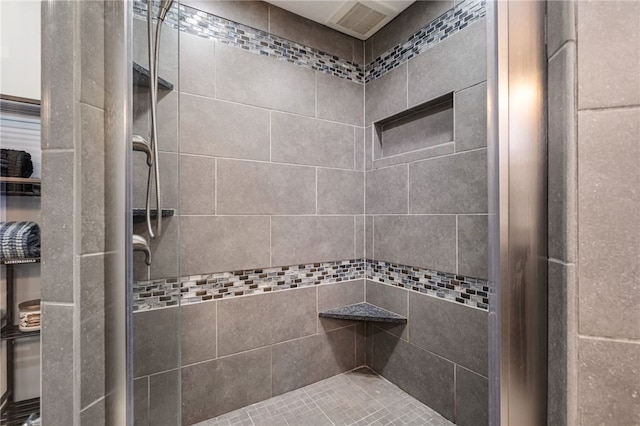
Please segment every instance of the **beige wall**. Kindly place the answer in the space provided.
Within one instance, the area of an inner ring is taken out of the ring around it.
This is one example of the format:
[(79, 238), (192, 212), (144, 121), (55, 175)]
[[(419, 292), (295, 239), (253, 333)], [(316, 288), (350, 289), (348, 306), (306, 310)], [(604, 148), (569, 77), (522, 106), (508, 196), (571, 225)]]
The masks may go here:
[(637, 189), (640, 184), (640, 60), (640, 6), (637, 2), (615, 1), (548, 2), (549, 113), (549, 424), (638, 424), (640, 420), (640, 323), (640, 244), (640, 196)]

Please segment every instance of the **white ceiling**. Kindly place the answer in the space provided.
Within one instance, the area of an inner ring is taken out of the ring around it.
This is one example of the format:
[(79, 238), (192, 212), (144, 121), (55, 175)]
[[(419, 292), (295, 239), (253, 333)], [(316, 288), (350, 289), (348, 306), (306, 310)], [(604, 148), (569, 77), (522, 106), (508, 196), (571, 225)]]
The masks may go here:
[[(360, 39), (365, 40), (373, 34), (414, 2), (416, 0), (351, 0), (347, 1), (343, 0), (266, 0), (267, 2), (301, 16), (322, 24), (339, 31)], [(358, 3), (360, 3), (373, 9), (387, 16), (364, 35), (349, 30), (337, 24), (338, 20)]]

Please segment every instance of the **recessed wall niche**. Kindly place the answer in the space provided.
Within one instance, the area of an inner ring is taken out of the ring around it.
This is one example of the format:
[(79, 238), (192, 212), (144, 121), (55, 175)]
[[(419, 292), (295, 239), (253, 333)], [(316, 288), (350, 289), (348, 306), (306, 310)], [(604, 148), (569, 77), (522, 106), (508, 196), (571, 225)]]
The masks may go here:
[(451, 92), (399, 113), (374, 123), (375, 135), (374, 161), (403, 154), (431, 148), (445, 144), (454, 143), (454, 99), (453, 92)]

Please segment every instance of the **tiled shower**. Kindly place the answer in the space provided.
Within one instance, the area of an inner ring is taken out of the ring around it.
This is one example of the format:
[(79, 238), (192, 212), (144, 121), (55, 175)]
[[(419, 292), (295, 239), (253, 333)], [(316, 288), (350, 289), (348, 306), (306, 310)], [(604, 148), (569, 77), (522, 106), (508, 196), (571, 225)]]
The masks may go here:
[[(365, 43), (263, 2), (206, 2), (183, 1), (169, 13), (162, 42), (159, 76), (174, 86), (160, 91), (159, 116), (162, 204), (174, 214), (163, 219), (164, 234), (151, 242), (152, 262), (148, 268), (139, 253), (134, 254), (134, 424), (194, 424), (358, 368), (366, 366), (457, 425), (487, 424), (488, 354), (486, 83), (486, 37), (484, 0), (416, 2)], [(319, 311), (365, 301), (409, 318), (406, 325), (357, 322), (318, 318)], [(135, 2), (133, 26), (134, 62), (146, 67), (146, 3)], [(143, 155), (134, 154), (133, 207), (144, 207), (147, 175)], [(134, 87), (134, 134), (148, 132), (147, 88)], [(134, 233), (145, 235), (145, 223), (134, 223)]]

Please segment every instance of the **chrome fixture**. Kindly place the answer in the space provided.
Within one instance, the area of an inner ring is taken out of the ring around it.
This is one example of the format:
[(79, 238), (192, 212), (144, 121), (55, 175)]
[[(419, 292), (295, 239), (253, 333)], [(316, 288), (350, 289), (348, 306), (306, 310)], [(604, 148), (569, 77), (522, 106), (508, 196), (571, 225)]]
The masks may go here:
[(149, 245), (145, 238), (137, 234), (133, 234), (132, 239), (133, 251), (140, 251), (144, 252), (145, 256), (145, 263), (150, 266), (151, 262), (151, 253)]

